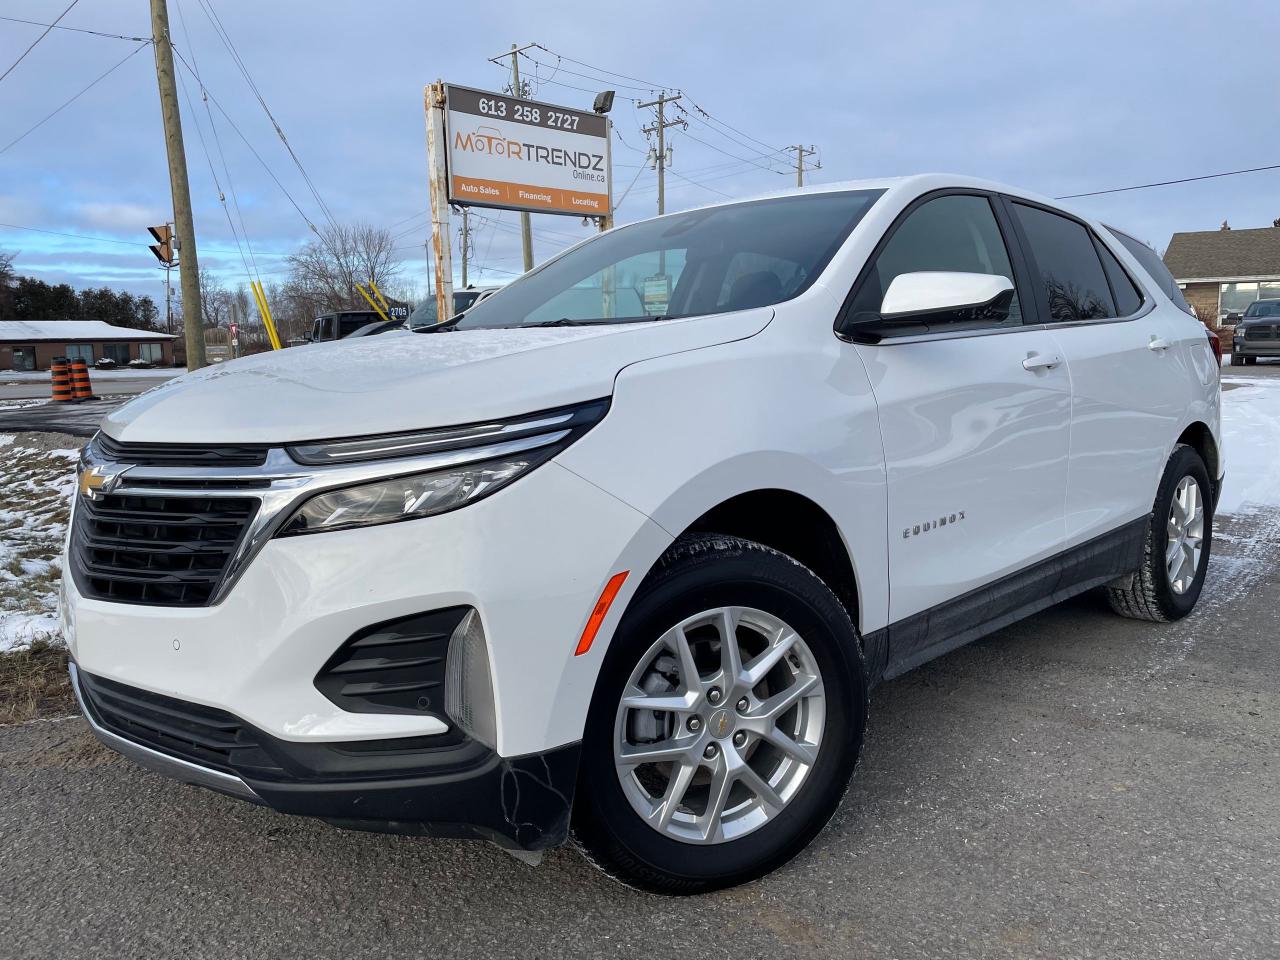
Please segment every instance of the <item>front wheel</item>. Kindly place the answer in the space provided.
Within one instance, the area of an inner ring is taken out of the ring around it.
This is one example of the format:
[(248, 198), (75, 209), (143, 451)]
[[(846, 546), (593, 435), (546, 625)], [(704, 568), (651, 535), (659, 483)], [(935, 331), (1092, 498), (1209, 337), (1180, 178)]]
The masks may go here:
[(1213, 505), (1212, 486), (1203, 460), (1195, 450), (1185, 445), (1178, 445), (1170, 457), (1160, 484), (1153, 510), (1149, 517), (1142, 563), (1137, 572), (1108, 587), (1109, 600), (1115, 612), (1130, 618), (1161, 622), (1176, 621), (1192, 611), (1202, 590), (1209, 558), (1212, 537)]
[(1242, 355), (1233, 352), (1230, 357), (1230, 366), (1237, 366), (1244, 365), (1245, 359)]
[(613, 876), (635, 887), (666, 894), (700, 893), (745, 882), (777, 868), (805, 847), (834, 813), (853, 773), (865, 728), (867, 681), (858, 636), (842, 604), (822, 580), (791, 558), (754, 542), (705, 534), (677, 541), (647, 578), (619, 626), (601, 672), (584, 736), (581, 775), (574, 815), (575, 834), (588, 856)]

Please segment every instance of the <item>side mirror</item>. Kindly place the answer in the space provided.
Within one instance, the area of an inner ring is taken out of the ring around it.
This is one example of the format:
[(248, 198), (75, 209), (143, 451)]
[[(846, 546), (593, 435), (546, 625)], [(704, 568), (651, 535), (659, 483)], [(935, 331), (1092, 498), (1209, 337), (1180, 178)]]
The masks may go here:
[(899, 275), (891, 282), (882, 302), (881, 317), (886, 322), (918, 321), (923, 322), (945, 322), (972, 319), (1000, 319), (1007, 316), (1015, 288), (1008, 278), (993, 275), (957, 272), (914, 272)]

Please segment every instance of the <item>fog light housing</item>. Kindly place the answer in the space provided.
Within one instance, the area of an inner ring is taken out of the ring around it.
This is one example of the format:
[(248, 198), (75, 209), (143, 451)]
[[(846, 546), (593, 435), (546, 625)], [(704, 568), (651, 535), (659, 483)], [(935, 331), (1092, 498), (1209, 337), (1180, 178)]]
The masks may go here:
[(469, 736), (492, 749), (496, 748), (496, 719), (491, 675), (485, 635), (479, 614), (473, 609), (463, 618), (451, 636), (447, 655), (445, 686), (445, 712), (453, 722)]

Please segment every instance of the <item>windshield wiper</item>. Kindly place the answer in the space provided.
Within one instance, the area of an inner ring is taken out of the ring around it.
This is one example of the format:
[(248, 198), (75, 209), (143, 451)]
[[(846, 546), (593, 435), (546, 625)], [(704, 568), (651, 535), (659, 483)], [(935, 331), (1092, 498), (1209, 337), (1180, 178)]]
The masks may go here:
[(635, 317), (623, 317), (603, 318), (587, 320), (577, 320), (566, 317), (555, 320), (519, 325), (524, 328), (541, 327), (563, 327), (601, 325), (613, 325), (659, 321), (675, 319), (676, 315), (646, 315)]

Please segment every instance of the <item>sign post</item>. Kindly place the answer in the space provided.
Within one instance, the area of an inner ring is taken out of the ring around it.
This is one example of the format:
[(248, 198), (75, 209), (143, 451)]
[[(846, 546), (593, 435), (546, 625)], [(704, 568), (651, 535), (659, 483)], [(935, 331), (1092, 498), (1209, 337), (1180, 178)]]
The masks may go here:
[(431, 238), (435, 278), (436, 316), (439, 323), (452, 318), (453, 291), (448, 188), (446, 122), (447, 85), (440, 80), (426, 88), (425, 98), (432, 234)]

